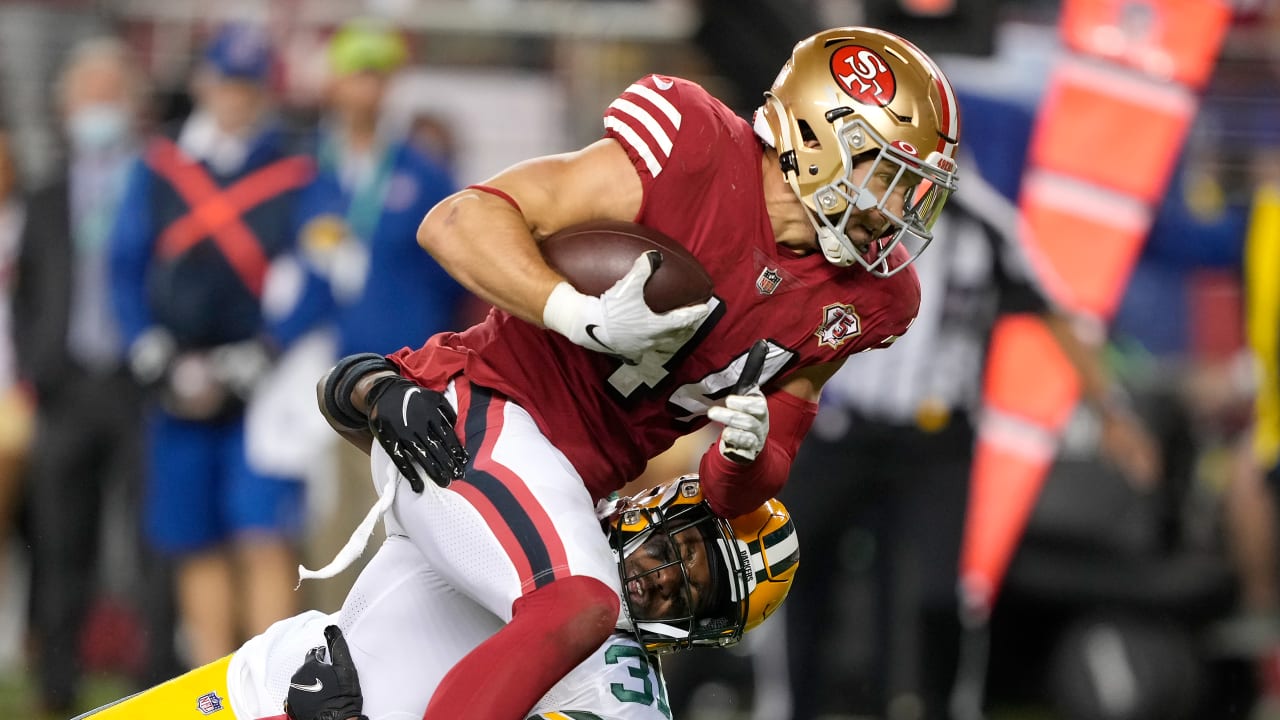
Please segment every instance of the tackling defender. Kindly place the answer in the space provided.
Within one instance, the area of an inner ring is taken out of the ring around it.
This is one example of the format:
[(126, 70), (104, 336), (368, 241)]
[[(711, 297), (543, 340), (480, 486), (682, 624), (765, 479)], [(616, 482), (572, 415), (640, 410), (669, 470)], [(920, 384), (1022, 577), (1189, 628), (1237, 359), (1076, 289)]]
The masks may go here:
[[(871, 28), (837, 28), (798, 43), (750, 125), (691, 81), (654, 75), (630, 85), (604, 112), (605, 137), (578, 152), (529, 160), (448, 198), (428, 213), (419, 230), (418, 241), (462, 284), (497, 307), (486, 321), (462, 333), (437, 335), (418, 350), (402, 349), (388, 359), (349, 357), (331, 371), (324, 395), (329, 416), (356, 435), (370, 429), (392, 458), (372, 465), (376, 479), (393, 463), (421, 495), (382, 496), (428, 564), (507, 624), (445, 676), (423, 719), (517, 720), (552, 684), (596, 649), (616, 624), (620, 592), (609, 547), (595, 530), (594, 502), (620, 487), (677, 438), (713, 420), (725, 428), (700, 461), (702, 487), (714, 512), (727, 518), (749, 511), (777, 492), (815, 415), (820, 388), (850, 353), (886, 346), (906, 331), (918, 309), (920, 288), (909, 263), (930, 239), (930, 228), (955, 185), (958, 109), (950, 85), (933, 61), (903, 38)], [(714, 280), (709, 302), (657, 315), (644, 304), (643, 287), (657, 259), (646, 253), (619, 282), (599, 297), (582, 295), (544, 262), (537, 243), (558, 230), (590, 220), (636, 221), (670, 236), (689, 249)], [(761, 338), (766, 352), (759, 382), (740, 382), (750, 348)]]
[[(290, 720), (420, 719), (440, 679), (454, 663), (500, 627), (500, 620), (451, 587), (441, 574), (421, 564), (416, 548), (389, 525), (389, 537), (358, 579), (340, 611), (332, 616), (310, 611), (277, 623), (233, 654), (145, 692), (81, 716), (75, 720), (196, 720), (286, 720)], [(696, 476), (685, 476), (634, 496), (601, 505), (601, 523), (614, 550), (633, 632), (618, 630), (529, 710), (531, 719), (666, 720), (671, 717), (661, 672), (653, 655), (699, 645), (729, 646), (771, 614), (783, 601), (798, 566), (799, 548), (794, 526), (782, 503), (771, 500), (745, 516), (726, 521), (713, 516)]]

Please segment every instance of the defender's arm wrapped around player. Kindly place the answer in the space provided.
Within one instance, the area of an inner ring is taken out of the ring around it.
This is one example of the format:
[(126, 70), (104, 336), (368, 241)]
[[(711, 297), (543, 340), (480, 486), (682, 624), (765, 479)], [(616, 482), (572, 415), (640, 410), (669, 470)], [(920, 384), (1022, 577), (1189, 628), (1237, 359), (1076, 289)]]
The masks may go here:
[(468, 457), (454, 430), (457, 415), (443, 394), (420, 386), (402, 377), (395, 366), (383, 356), (372, 353), (362, 353), (343, 357), (317, 384), (318, 403), (326, 419), (339, 434), (368, 453), (375, 439), (381, 444), (415, 492), (422, 493), (427, 478), (443, 487), (462, 476)]

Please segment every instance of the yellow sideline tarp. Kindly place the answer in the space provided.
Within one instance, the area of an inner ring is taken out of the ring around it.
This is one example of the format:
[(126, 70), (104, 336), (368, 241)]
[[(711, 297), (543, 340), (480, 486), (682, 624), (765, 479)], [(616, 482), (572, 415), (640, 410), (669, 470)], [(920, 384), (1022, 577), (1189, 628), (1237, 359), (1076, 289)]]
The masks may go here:
[(1246, 338), (1258, 368), (1254, 442), (1255, 456), (1264, 467), (1270, 467), (1280, 459), (1280, 331), (1280, 187), (1273, 184), (1263, 184), (1255, 193), (1246, 239), (1244, 259)]

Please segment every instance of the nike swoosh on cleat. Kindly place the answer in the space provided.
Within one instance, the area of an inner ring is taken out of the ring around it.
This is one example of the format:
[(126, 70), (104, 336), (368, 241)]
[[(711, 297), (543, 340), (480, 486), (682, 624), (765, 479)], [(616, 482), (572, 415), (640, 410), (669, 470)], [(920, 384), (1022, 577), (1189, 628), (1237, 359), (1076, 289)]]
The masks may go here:
[(320, 692), (324, 687), (323, 683), (317, 678), (312, 685), (302, 685), (290, 682), (290, 687), (304, 692), (313, 693)]

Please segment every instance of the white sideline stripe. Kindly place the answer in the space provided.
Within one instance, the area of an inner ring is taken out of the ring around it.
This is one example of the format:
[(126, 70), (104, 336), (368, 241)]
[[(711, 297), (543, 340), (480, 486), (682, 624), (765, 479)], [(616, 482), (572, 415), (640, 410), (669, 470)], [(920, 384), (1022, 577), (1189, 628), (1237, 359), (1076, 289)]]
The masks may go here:
[(1153, 220), (1153, 211), (1145, 202), (1123, 193), (1073, 177), (1036, 168), (1024, 179), (1022, 191), (1025, 199), (1042, 206), (1130, 232), (1146, 232)]
[(629, 124), (615, 116), (605, 116), (604, 125), (606, 129), (613, 130), (627, 144), (643, 159), (651, 175), (656, 178), (660, 174), (662, 167), (650, 148)]
[(988, 406), (981, 411), (978, 433), (979, 438), (1007, 451), (1032, 461), (1049, 462), (1055, 455), (1058, 448), (1058, 435), (1052, 431), (1023, 418), (994, 409)]
[(608, 106), (639, 121), (656, 141), (664, 156), (669, 156), (672, 148), (672, 142), (670, 137), (651, 113), (625, 98), (617, 98)]
[(650, 102), (668, 118), (676, 129), (680, 129), (682, 116), (672, 103), (656, 91), (638, 83), (629, 86), (622, 94), (632, 93), (641, 96)]
[(1081, 56), (1071, 55), (1063, 60), (1058, 71), (1058, 77), (1061, 82), (1110, 96), (1123, 102), (1142, 105), (1154, 111), (1163, 113), (1181, 119), (1188, 118), (1196, 110), (1196, 96), (1187, 88), (1174, 82), (1157, 79), (1139, 72)]

